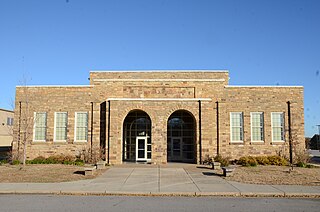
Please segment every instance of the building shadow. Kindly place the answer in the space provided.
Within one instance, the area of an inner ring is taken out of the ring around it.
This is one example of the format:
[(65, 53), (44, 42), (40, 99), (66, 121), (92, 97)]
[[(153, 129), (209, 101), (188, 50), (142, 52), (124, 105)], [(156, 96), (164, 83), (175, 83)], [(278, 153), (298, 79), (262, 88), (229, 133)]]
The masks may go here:
[(73, 174), (80, 175), (85, 175), (85, 171), (77, 171), (73, 172)]

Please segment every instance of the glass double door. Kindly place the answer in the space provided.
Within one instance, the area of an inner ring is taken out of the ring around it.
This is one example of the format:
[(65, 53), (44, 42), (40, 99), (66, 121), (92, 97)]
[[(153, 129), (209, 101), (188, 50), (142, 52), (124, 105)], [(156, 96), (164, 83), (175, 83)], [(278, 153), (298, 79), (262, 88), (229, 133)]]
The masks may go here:
[(168, 151), (168, 160), (171, 161), (181, 161), (183, 159), (182, 156), (182, 137), (171, 137), (171, 139), (168, 146), (167, 145)]
[(139, 162), (146, 162), (151, 160), (151, 142), (148, 142), (148, 140), (151, 140), (146, 136), (137, 136), (136, 139), (136, 161)]

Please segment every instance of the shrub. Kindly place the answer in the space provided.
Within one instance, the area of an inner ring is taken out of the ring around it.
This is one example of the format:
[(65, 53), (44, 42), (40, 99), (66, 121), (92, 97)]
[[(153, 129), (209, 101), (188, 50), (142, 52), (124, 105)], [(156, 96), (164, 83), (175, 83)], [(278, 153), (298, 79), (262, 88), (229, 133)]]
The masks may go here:
[(83, 166), (85, 164), (83, 160), (79, 159), (76, 159), (74, 163), (74, 165), (81, 166)]
[(230, 158), (228, 157), (223, 157), (220, 155), (218, 155), (214, 157), (214, 161), (216, 162), (220, 162), (222, 167), (224, 167), (229, 166), (230, 162)]
[(34, 159), (29, 161), (30, 164), (45, 164), (46, 162), (46, 158), (42, 156), (39, 156), (35, 158)]
[(268, 156), (269, 164), (271, 165), (284, 166), (288, 165), (288, 164), (287, 160), (280, 156)]
[(12, 165), (19, 165), (20, 163), (20, 161), (18, 160), (13, 160), (12, 163)]
[(69, 155), (65, 156), (61, 155), (54, 155), (56, 156), (51, 156), (47, 158), (40, 156), (32, 160), (29, 160), (25, 162), (28, 164), (57, 164), (74, 165), (84, 165), (84, 161), (80, 159), (76, 159), (75, 157)]
[(237, 162), (237, 164), (244, 166), (257, 166), (258, 164), (261, 165), (272, 165), (283, 166), (288, 165), (288, 163), (286, 159), (280, 156), (259, 156), (255, 157), (249, 156), (243, 156), (245, 157), (241, 157)]
[(259, 165), (269, 165), (270, 163), (270, 162), (267, 156), (259, 156), (255, 157), (256, 160)]
[(298, 162), (296, 165), (298, 166), (296, 167), (309, 168), (314, 168), (316, 167), (310, 164), (307, 164), (302, 162)]
[(73, 162), (77, 159), (75, 157), (70, 155), (67, 155), (63, 157), (63, 162), (68, 162), (66, 163), (70, 162)]
[(257, 162), (255, 158), (251, 156), (243, 156), (245, 157), (241, 157), (238, 161), (238, 164), (244, 166), (257, 166), (258, 163)]
[(0, 165), (2, 165), (7, 163), (9, 162), (5, 159), (1, 160), (0, 161)]
[(296, 167), (304, 167), (302, 168), (306, 167), (306, 164), (302, 162), (298, 162), (296, 165), (298, 166)]
[(315, 166), (310, 164), (306, 164), (306, 168), (317, 168)]
[(205, 156), (203, 160), (203, 164), (212, 164), (213, 160), (212, 156), (211, 158), (208, 154), (206, 155)]
[(301, 163), (306, 164), (310, 161), (310, 157), (308, 152), (305, 150), (301, 150), (299, 151), (295, 151), (294, 158), (295, 163), (298, 165), (299, 162), (301, 165)]
[(51, 156), (48, 158), (49, 160), (50, 161), (54, 164), (62, 164), (64, 161), (64, 156), (62, 155), (55, 155)]
[(47, 164), (57, 164), (61, 162), (57, 160), (55, 156), (51, 156), (47, 158), (46, 161)]

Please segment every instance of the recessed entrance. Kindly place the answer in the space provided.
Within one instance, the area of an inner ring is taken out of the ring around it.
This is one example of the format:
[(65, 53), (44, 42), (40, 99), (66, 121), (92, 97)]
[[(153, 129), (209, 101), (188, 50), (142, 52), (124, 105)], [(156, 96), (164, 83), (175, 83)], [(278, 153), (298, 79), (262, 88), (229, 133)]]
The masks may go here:
[(136, 110), (129, 113), (126, 117), (124, 121), (123, 128), (123, 161), (140, 162), (146, 162), (151, 161), (151, 121), (149, 116), (145, 112), (138, 110)]
[(184, 162), (195, 163), (195, 152), (196, 151), (195, 144), (195, 121), (193, 116), (187, 111), (180, 110), (175, 112), (169, 117), (167, 127), (167, 158), (168, 162)]

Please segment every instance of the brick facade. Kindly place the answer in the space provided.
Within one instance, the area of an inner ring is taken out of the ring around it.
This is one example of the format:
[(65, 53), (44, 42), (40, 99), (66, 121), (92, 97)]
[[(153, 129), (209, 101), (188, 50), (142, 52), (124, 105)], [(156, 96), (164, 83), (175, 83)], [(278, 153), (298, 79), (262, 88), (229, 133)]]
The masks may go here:
[[(61, 154), (78, 155), (82, 150), (92, 148), (96, 151), (103, 147), (106, 151), (105, 159), (114, 164), (122, 164), (124, 157), (124, 121), (129, 112), (138, 110), (143, 111), (150, 117), (151, 125), (151, 162), (158, 163), (167, 163), (168, 134), (167, 127), (169, 117), (176, 111), (184, 111), (192, 116), (194, 120), (194, 131), (193, 162), (199, 163), (206, 155), (215, 156), (218, 152), (223, 156), (229, 156), (235, 159), (245, 155), (269, 155), (276, 154), (280, 151), (289, 152), (287, 147), (289, 140), (288, 106), (287, 102), (290, 101), (292, 138), (295, 148), (299, 147), (303, 148), (304, 140), (304, 126), (303, 87), (295, 86), (228, 86), (229, 74), (225, 71), (181, 71), (141, 72), (94, 72), (90, 73), (90, 86), (41, 86), (17, 87), (16, 94), (15, 120), (21, 120), (25, 117), (33, 117), (35, 112), (47, 112), (46, 142), (33, 142), (33, 135), (28, 136), (28, 158)], [(74, 142), (75, 112), (88, 112), (88, 142)], [(230, 112), (243, 112), (243, 143), (230, 143)], [(272, 142), (271, 112), (283, 112), (285, 116), (285, 142)], [(257, 143), (251, 142), (251, 127), (250, 112), (264, 112), (264, 141)], [(54, 112), (68, 112), (67, 137), (66, 142), (54, 142)], [(15, 121), (14, 149), (23, 134), (22, 129), (23, 121)], [(33, 134), (33, 130), (28, 129), (29, 134)], [(217, 129), (217, 117), (219, 122), (219, 129)], [(29, 111), (25, 110), (28, 105)]]

